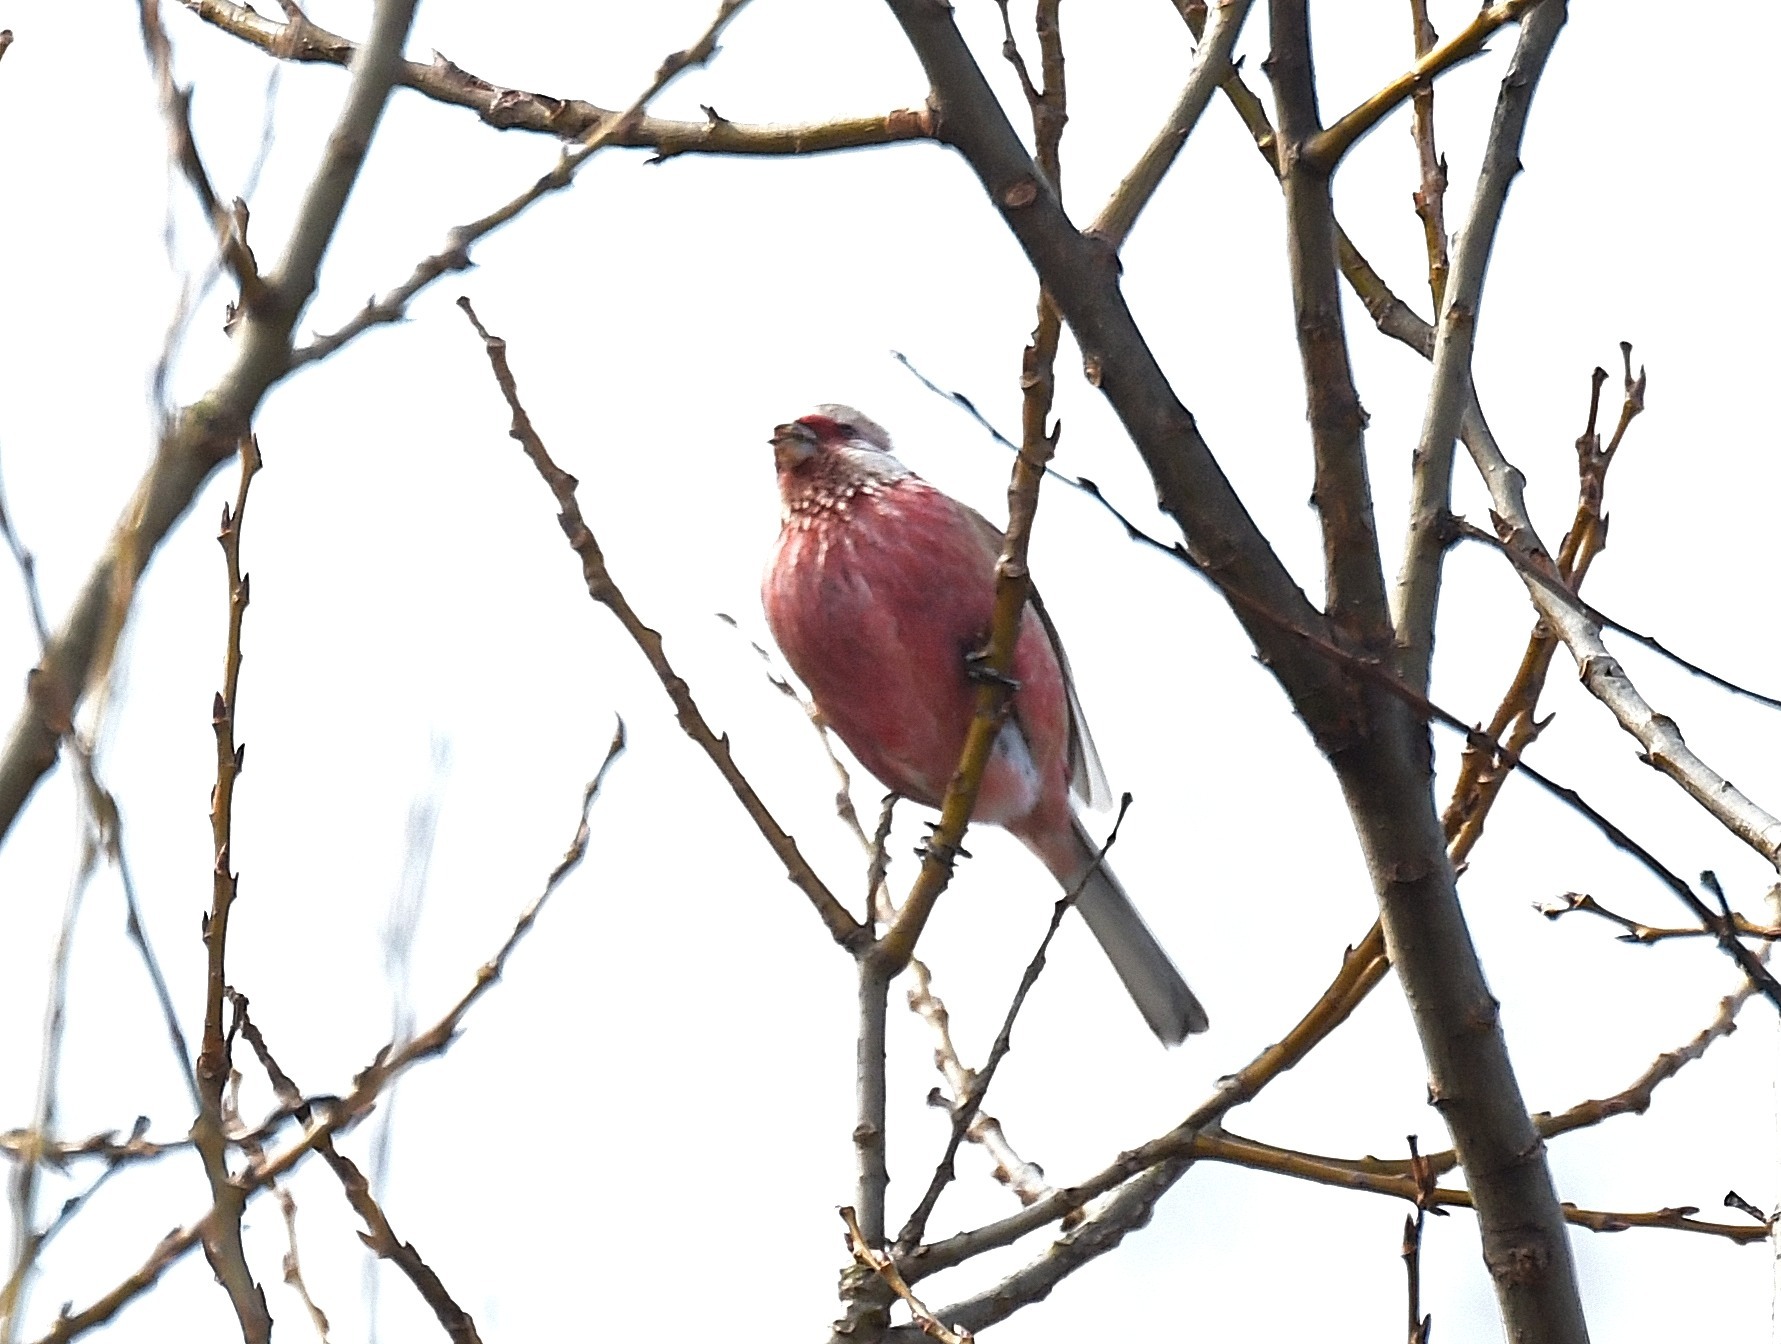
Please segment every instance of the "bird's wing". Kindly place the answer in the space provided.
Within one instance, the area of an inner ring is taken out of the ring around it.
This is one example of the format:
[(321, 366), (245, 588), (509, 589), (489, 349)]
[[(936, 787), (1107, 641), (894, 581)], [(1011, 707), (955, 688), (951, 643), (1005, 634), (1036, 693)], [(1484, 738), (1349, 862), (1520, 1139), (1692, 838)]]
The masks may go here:
[[(1046, 609), (1035, 585), (1029, 585), (1029, 604), (1040, 621), (1061, 671), (1066, 692), (1069, 719), (1070, 777), (1072, 791), (1090, 808), (1103, 811), (1112, 801), (1111, 791), (1075, 688), (1073, 675), (1058, 631)], [(967, 507), (968, 511), (989, 543), (993, 557), (999, 557), (1006, 534), (981, 514)]]
[(1037, 591), (1034, 587), (1030, 592), (1030, 604), (1039, 618), (1057, 659), (1065, 684), (1070, 725), (1071, 790), (1088, 806), (1101, 811), (1111, 804), (1111, 791), (1074, 685), (1074, 679), (1060, 636)]

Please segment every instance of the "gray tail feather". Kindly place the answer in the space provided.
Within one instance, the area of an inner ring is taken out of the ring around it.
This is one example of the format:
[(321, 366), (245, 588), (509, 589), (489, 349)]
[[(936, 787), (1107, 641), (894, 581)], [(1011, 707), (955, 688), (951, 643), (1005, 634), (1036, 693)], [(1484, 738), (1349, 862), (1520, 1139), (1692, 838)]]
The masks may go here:
[(1104, 862), (1087, 880), (1076, 905), (1142, 1015), (1158, 1037), (1167, 1045), (1179, 1044), (1188, 1034), (1205, 1031), (1209, 1025), (1207, 1014)]

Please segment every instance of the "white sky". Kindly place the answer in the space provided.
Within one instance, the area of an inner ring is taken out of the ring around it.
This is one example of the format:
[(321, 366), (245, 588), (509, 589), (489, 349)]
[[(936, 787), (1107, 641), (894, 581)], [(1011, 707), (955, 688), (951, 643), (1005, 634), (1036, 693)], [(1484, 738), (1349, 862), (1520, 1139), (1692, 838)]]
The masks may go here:
[[(850, 401), (886, 425), (915, 470), (999, 517), (1006, 456), (892, 361), (896, 349), (1012, 431), (1034, 280), (961, 160), (928, 144), (799, 161), (604, 156), (384, 329), (275, 391), (257, 425), (266, 460), (244, 526), (253, 591), (245, 644), (231, 970), (285, 1067), (308, 1092), (341, 1091), (392, 1030), (382, 933), (407, 860), (409, 810), (434, 799), (439, 833), (408, 974), (422, 1022), (462, 991), (561, 852), (617, 714), (632, 740), (593, 815), (593, 849), (452, 1051), (400, 1085), (386, 1208), (492, 1340), (677, 1329), (713, 1317), (737, 1337), (814, 1336), (832, 1315), (851, 1165), (852, 971), (673, 716), (638, 652), (586, 596), (544, 490), (513, 444), (481, 347), (451, 302), (466, 293), (509, 349), (534, 424), (570, 471), (614, 572), (760, 790), (835, 888), (857, 900), (863, 862), (832, 816), (833, 779), (798, 711), (760, 675), (758, 573), (777, 518), (766, 434), (819, 400)], [(1549, 544), (1569, 519), (1589, 372), (1631, 339), (1652, 391), (1608, 484), (1613, 542), (1589, 580), (1593, 603), (1729, 676), (1775, 690), (1771, 505), (1781, 487), (1765, 390), (1774, 360), (1772, 210), (1759, 160), (1776, 20), (1757, 6), (1688, 26), (1671, 5), (1576, 4), (1539, 94), (1483, 306), (1477, 381)], [(1047, 487), (1033, 550), (1115, 789), (1136, 795), (1115, 864), (1213, 1015), (1213, 1033), (1161, 1053), (1072, 920), (989, 1102), (1022, 1153), (1064, 1184), (1167, 1127), (1299, 1017), (1373, 916), (1373, 899), (1330, 775), (1215, 594), (1124, 537), (1089, 501)], [(6, 320), (0, 328), (0, 468), (53, 618), (67, 608), (154, 444), (149, 379), (182, 278), (208, 246), (184, 185), (171, 180), (132, 5), (0, 6), (18, 40), (0, 65)], [(1704, 941), (1632, 950), (1596, 920), (1543, 921), (1531, 904), (1575, 888), (1656, 924), (1679, 916), (1671, 896), (1568, 811), (1512, 780), (1461, 888), (1530, 1106), (1544, 1111), (1613, 1092), (1704, 1025), (1736, 976)], [(1230, 109), (1216, 102), (1125, 250), (1125, 293), (1244, 500), (1307, 586), (1320, 572), (1277, 190)], [(1202, 1164), (1163, 1202), (1152, 1225), (995, 1334), (1012, 1342), (1167, 1334), (1375, 1340), (1403, 1329), (1399, 1204)], [(217, 478), (144, 581), (103, 761), (156, 941), (193, 1040), (201, 1023), (200, 913), (209, 903), (210, 702), (220, 675), (225, 591), (213, 527), (233, 472)], [(1599, 1209), (1775, 1202), (1774, 1013), (1761, 1003), (1653, 1106), (1551, 1146), (1562, 1197)], [(554, 145), (397, 92), (303, 327), (327, 330), (553, 161)], [(661, 114), (803, 121), (919, 104), (925, 82), (882, 5), (759, 0), (732, 26), (719, 59), (659, 100)], [(410, 44), (498, 82), (620, 106), (709, 19), (707, 0), (636, 6), (427, 0)], [(183, 1133), (190, 1114), (108, 877), (89, 891), (74, 957), (61, 1127)], [(1395, 980), (1310, 1060), (1229, 1119), (1233, 1131), (1326, 1154), (1401, 1156), (1405, 1134), (1445, 1147)], [(1175, 99), (1189, 47), (1169, 4), (1065, 6), (1071, 101), (1064, 194), (1076, 219), (1090, 218)], [(1575, 1238), (1595, 1337), (1750, 1339), (1769, 1318), (1768, 1254), (1672, 1232)], [(1712, 867), (1754, 918), (1772, 873), (1637, 758), (1559, 655), (1537, 758), (1685, 875)], [(56, 774), (0, 852), (0, 1129), (29, 1122), (49, 954), (73, 863), (74, 791)], [(983, 834), (923, 944), (969, 1060), (980, 1058), (1051, 907), (1050, 879), (1006, 836)], [(189, 1160), (122, 1174), (46, 1255), (28, 1332), (108, 1288), (209, 1199)], [(1434, 695), (1466, 719), (1488, 718), (1527, 634), (1526, 597), (1499, 559), (1464, 548), (1450, 561)], [(167, 16), (203, 150), (224, 195), (239, 191), (257, 150), (272, 62), (173, 7)], [(1617, 643), (1632, 676), (1710, 763), (1773, 811), (1781, 792), (1776, 719)], [(1363, 142), (1337, 178), (1339, 216), (1373, 264), (1426, 315), (1406, 116)], [(1349, 307), (1381, 529), (1393, 573), (1426, 369)], [(346, 84), (337, 68), (283, 67), (250, 238), (270, 261)], [(1407, 63), (1407, 6), (1317, 6), (1323, 112), (1331, 119)], [(892, 1222), (917, 1198), (945, 1135), (922, 1027), (893, 1014)], [(296, 1178), (306, 1275), (343, 1340), (366, 1334), (353, 1221), (321, 1168)], [(1061, 469), (1090, 476), (1134, 516), (1150, 516), (1144, 471), (1069, 351), (1060, 363)], [(1431, 1221), (1423, 1299), (1450, 1344), (1500, 1337), (1470, 1215)], [(1440, 86), (1437, 129), (1452, 166), (1449, 224), (1461, 222), (1510, 35)], [(196, 1255), (117, 1321), (116, 1338), (230, 1337), (229, 1306)], [(191, 329), (171, 382), (180, 402), (204, 392), (226, 361), (217, 292)], [(278, 1274), (283, 1228), (261, 1199), (248, 1232), (283, 1337), (308, 1329)], [(972, 1152), (934, 1230), (970, 1227), (1013, 1207)], [(18, 584), (0, 578), (0, 666), (18, 678), (35, 657)], [(921, 1289), (934, 1305), (974, 1291), (1038, 1252), (1043, 1237)], [(405, 1281), (384, 1273), (381, 1328), (390, 1339), (436, 1330)], [(958, 3), (980, 59), (1012, 100), (990, 0)], [(358, 36), (370, 5), (315, 0), (316, 22)], [(1267, 20), (1259, 6), (1240, 49), (1258, 88)], [(1483, 523), (1486, 501), (1462, 458), (1456, 507)], [(893, 846), (905, 882), (920, 819), (908, 809)], [(1470, 16), (1464, 3), (1433, 6), (1443, 35)]]

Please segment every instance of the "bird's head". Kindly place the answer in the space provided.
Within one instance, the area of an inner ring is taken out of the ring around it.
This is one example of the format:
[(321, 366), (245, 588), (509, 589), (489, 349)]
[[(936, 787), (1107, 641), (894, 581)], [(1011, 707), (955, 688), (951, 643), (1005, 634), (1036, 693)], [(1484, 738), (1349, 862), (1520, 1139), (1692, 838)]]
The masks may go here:
[(892, 447), (889, 436), (882, 427), (851, 407), (838, 404), (824, 404), (794, 421), (776, 426), (771, 441), (775, 449), (776, 465), (781, 472), (794, 469), (824, 451), (850, 447), (889, 454)]
[(781, 491), (788, 515), (812, 510), (843, 509), (854, 494), (878, 484), (909, 477), (910, 473), (892, 454), (891, 438), (881, 426), (851, 407), (837, 404), (824, 404), (796, 420), (776, 426), (771, 440)]

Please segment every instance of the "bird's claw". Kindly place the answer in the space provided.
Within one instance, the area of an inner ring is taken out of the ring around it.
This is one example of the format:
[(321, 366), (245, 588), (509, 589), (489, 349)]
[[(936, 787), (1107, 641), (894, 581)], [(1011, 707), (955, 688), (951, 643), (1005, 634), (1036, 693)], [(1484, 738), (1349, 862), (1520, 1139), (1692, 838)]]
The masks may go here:
[(960, 858), (970, 859), (972, 855), (960, 844), (945, 845), (937, 842), (934, 837), (938, 829), (938, 823), (929, 822), (927, 827), (929, 836), (915, 848), (916, 857), (924, 864), (931, 857), (936, 859), (950, 871)]
[(1021, 689), (1021, 682), (1010, 674), (1000, 672), (989, 664), (989, 657), (986, 651), (969, 651), (965, 656), (965, 668), (967, 679), (975, 684), (999, 686), (1015, 693)]

